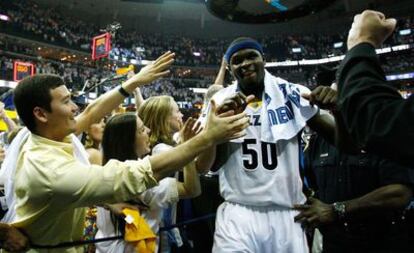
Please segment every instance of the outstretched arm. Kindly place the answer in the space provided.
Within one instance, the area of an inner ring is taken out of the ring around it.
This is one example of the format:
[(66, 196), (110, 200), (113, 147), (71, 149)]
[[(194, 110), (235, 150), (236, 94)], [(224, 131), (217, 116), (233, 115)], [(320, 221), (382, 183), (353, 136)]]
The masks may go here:
[(412, 144), (414, 140), (414, 134), (412, 126), (414, 125), (414, 96), (404, 100), (399, 93), (386, 81), (385, 76), (375, 51), (392, 32), (396, 24), (396, 19), (385, 18), (383, 13), (372, 11), (365, 11), (361, 14), (356, 15), (348, 36), (348, 52), (339, 69), (338, 82), (339, 93), (338, 108), (342, 121), (338, 121), (338, 130), (341, 135), (353, 140), (366, 151), (397, 161), (410, 167), (414, 165)]
[(224, 56), (222, 59), (221, 65), (219, 71), (213, 84), (220, 85), (224, 86), (224, 85), (226, 70), (228, 64), (225, 58)]
[[(119, 91), (117, 87), (101, 96), (92, 103), (76, 118), (77, 122), (76, 131), (77, 135), (84, 131), (86, 131), (90, 125), (98, 121), (120, 105), (125, 98)], [(169, 70), (168, 69), (174, 60), (174, 53), (167, 52), (152, 63), (142, 68), (140, 72), (129, 79), (121, 85), (126, 92), (130, 94), (138, 87), (149, 83), (168, 74)]]
[[(394, 210), (402, 209), (407, 206), (413, 194), (411, 188), (405, 185), (399, 184), (391, 184), (379, 188), (362, 196), (362, 197), (349, 200), (342, 202), (345, 206), (345, 217), (353, 217), (370, 214), (369, 211)], [(295, 221), (298, 222), (303, 223), (312, 228), (331, 223), (338, 219), (337, 215), (334, 210), (333, 205), (324, 203), (316, 198), (310, 198), (307, 204), (294, 206), (300, 213), (295, 217)]]
[(215, 115), (217, 110), (214, 101), (212, 101), (210, 110), (205, 128), (197, 135), (188, 141), (185, 142), (172, 149), (156, 155), (151, 156), (150, 159), (154, 175), (157, 180), (161, 179), (181, 168), (191, 161), (202, 152), (220, 143), (233, 139), (239, 138), (245, 135), (244, 129), (248, 127), (249, 121), (244, 112), (236, 115), (230, 116), (235, 111), (228, 112), (219, 116)]
[[(140, 87), (137, 87), (133, 92), (135, 100), (136, 110), (138, 111), (140, 106), (146, 101), (144, 99), (141, 92)], [(129, 71), (128, 74), (128, 78), (132, 78), (134, 74), (134, 72), (133, 71)]]

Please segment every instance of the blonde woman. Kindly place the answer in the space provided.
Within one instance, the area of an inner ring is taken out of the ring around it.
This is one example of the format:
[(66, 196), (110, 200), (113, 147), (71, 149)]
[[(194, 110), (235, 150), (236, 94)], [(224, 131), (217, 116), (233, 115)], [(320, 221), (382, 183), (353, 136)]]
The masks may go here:
[[(138, 111), (139, 116), (150, 130), (150, 142), (152, 149), (152, 154), (156, 154), (164, 152), (171, 149), (180, 142), (181, 142), (180, 137), (174, 140), (174, 135), (180, 131), (183, 125), (182, 115), (177, 104), (171, 96), (156, 96), (148, 99), (142, 104)], [(168, 238), (179, 247), (182, 244), (180, 235), (178, 229), (176, 228), (161, 235), (161, 248), (162, 252), (169, 252), (171, 243), (166, 239)], [(177, 208), (176, 204), (172, 204), (165, 210), (164, 214), (163, 225), (166, 226), (176, 223), (176, 212)], [(178, 174), (176, 173), (173, 177), (178, 178)], [(199, 123), (196, 123), (196, 128), (199, 128)], [(191, 117), (188, 121), (195, 121)]]

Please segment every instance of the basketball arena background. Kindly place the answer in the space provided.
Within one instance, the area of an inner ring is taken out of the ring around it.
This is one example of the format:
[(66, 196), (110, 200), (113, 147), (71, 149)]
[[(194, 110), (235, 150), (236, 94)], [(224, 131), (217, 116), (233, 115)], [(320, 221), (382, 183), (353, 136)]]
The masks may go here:
[[(1, 0), (0, 5), (0, 97), (10, 112), (14, 110), (9, 91), (25, 76), (40, 73), (52, 73), (62, 76), (78, 104), (85, 105), (124, 80), (127, 68), (138, 70), (164, 52), (170, 50), (176, 53), (176, 59), (169, 76), (141, 89), (144, 98), (164, 94), (173, 96), (186, 116), (199, 114), (202, 106), (204, 92), (215, 80), (226, 48), (233, 39), (239, 36), (247, 36), (257, 39), (264, 47), (267, 71), (295, 83), (303, 84), (311, 89), (318, 85), (329, 85), (334, 79), (333, 70), (337, 67), (346, 51), (346, 37), (354, 15), (365, 9), (375, 9), (398, 19), (398, 28), (377, 52), (389, 82), (400, 90), (404, 97), (409, 97), (414, 91), (414, 15), (414, 2), (410, 0), (391, 1), (385, 0), (291, 0), (287, 1), (257, 0), (29, 0)], [(214, 183), (207, 182), (202, 196), (193, 201), (192, 207), (179, 216), (184, 220), (211, 214), (221, 201)], [(197, 242), (195, 252), (200, 252), (211, 245), (213, 225), (210, 219), (186, 227), (192, 231), (209, 231), (211, 236), (199, 235), (189, 239)], [(123, 106), (126, 110), (134, 104), (133, 97), (125, 99)], [(228, 72), (225, 81), (230, 84), (232, 77)]]

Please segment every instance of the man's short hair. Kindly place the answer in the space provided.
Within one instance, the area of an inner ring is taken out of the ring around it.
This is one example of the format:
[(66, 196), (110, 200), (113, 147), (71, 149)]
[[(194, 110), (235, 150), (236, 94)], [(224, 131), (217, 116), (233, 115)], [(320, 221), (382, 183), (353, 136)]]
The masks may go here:
[(14, 103), (18, 114), (21, 119), (27, 128), (33, 133), (36, 129), (35, 117), (32, 110), (36, 107), (40, 107), (50, 112), (51, 112), (51, 101), (52, 99), (50, 91), (55, 88), (64, 85), (64, 81), (59, 76), (53, 75), (44, 74), (40, 74), (25, 78), (19, 82), (14, 91)]

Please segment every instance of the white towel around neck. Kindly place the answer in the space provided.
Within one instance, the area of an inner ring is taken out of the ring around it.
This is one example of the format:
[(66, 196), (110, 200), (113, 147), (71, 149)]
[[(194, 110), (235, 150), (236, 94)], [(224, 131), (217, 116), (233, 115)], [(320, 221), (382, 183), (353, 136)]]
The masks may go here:
[[(301, 97), (301, 93), (310, 93), (309, 89), (300, 85), (291, 83), (281, 78), (275, 77), (265, 70), (265, 88), (262, 96), (263, 106), (261, 113), (261, 117), (262, 121), (261, 126), (261, 141), (275, 143), (280, 140), (288, 140), (296, 136), (304, 127), (307, 121), (311, 118), (318, 112), (318, 108), (315, 106), (311, 106), (307, 100)], [(233, 96), (238, 90), (237, 82), (221, 90), (211, 98), (219, 105), (227, 98)], [(243, 142), (243, 137), (235, 140), (231, 142)]]

